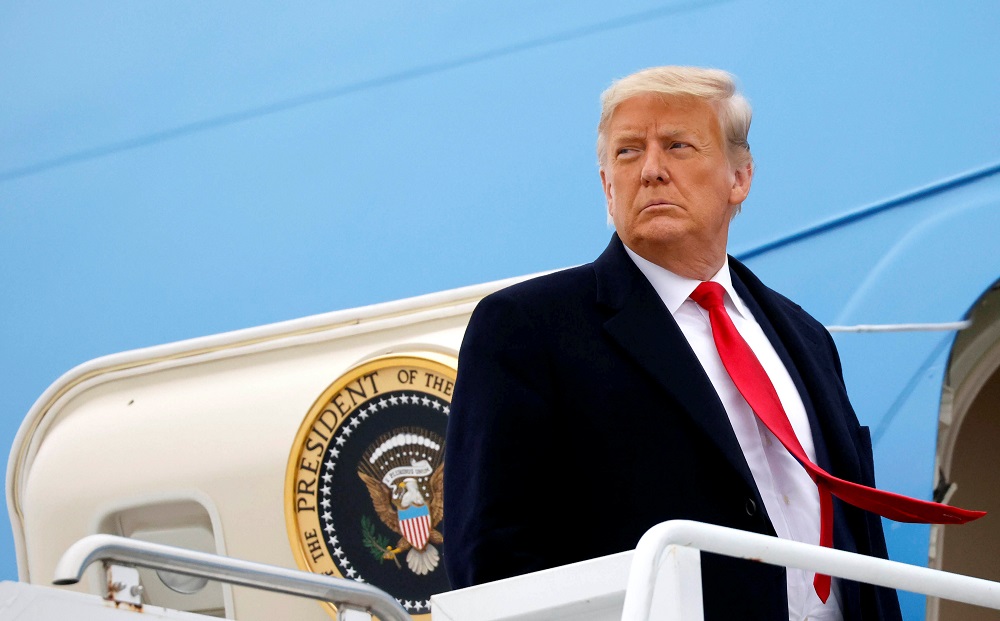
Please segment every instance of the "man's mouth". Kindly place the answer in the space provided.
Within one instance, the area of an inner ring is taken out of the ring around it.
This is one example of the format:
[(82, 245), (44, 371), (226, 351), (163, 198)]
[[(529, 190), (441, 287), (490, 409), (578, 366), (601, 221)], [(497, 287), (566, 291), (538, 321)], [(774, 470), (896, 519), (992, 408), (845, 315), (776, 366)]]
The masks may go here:
[(676, 207), (676, 204), (668, 200), (664, 199), (656, 199), (648, 201), (644, 206), (644, 209), (659, 207)]

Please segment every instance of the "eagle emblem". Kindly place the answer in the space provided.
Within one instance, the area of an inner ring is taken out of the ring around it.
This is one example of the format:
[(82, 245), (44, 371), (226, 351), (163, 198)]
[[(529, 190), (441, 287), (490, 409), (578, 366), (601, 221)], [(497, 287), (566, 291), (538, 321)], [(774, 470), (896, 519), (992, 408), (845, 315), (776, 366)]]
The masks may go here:
[(423, 575), (433, 572), (440, 563), (440, 555), (435, 545), (443, 543), (443, 536), (436, 528), (443, 517), (443, 475), (444, 467), (442, 455), (443, 439), (429, 430), (418, 428), (398, 428), (382, 435), (365, 452), (358, 465), (357, 473), (366, 486), (376, 513), (383, 524), (400, 537), (395, 546), (387, 545), (381, 551), (383, 559), (395, 561), (399, 567), (398, 555), (406, 552), (406, 564), (414, 574)]
[[(457, 363), (450, 355), (424, 351), (418, 355), (388, 355), (363, 362), (333, 381), (316, 399), (300, 427), (289, 456), (285, 487), (285, 514), (296, 563), (305, 570), (371, 584), (391, 594), (411, 614), (414, 621), (430, 621), (430, 596), (450, 588), (442, 560), (444, 444)], [(327, 608), (333, 618), (341, 614), (331, 605)]]

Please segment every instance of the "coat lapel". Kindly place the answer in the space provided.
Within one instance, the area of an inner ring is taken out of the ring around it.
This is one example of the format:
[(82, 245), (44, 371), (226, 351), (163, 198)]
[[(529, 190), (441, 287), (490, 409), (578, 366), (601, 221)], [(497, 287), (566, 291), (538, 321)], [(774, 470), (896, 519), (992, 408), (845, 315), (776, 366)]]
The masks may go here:
[(683, 334), (653, 288), (626, 253), (616, 234), (605, 251), (594, 264), (598, 288), (598, 302), (611, 312), (604, 326), (606, 331), (638, 365), (642, 367), (681, 407), (684, 411), (718, 447), (723, 456), (747, 483), (750, 489), (756, 490), (751, 473), (726, 413), (709, 379)]
[[(604, 329), (639, 366), (643, 368), (713, 442), (735, 471), (756, 491), (756, 486), (725, 411), (711, 383), (679, 328), (653, 288), (628, 256), (616, 234), (608, 247), (594, 264), (597, 281), (597, 302), (609, 310)], [(838, 411), (841, 398), (835, 384), (838, 374), (831, 357), (823, 353), (828, 349), (821, 326), (808, 319), (804, 311), (766, 287), (742, 264), (730, 257), (734, 283), (783, 360), (803, 398), (812, 429), (819, 464), (846, 479), (861, 480), (860, 460), (843, 412)]]

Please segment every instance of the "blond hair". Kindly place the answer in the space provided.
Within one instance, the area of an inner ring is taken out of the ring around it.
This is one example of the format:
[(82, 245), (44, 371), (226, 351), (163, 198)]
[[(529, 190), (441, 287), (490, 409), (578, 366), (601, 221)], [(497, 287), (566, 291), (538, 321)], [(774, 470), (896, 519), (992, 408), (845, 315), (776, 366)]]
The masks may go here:
[(599, 166), (604, 167), (607, 152), (607, 131), (612, 116), (619, 105), (630, 98), (646, 94), (659, 94), (665, 97), (692, 97), (708, 101), (715, 108), (726, 144), (730, 162), (739, 168), (753, 163), (747, 138), (751, 122), (752, 112), (750, 104), (737, 90), (734, 76), (725, 71), (715, 69), (679, 66), (664, 66), (645, 69), (615, 81), (601, 96), (602, 111), (598, 127), (597, 150)]

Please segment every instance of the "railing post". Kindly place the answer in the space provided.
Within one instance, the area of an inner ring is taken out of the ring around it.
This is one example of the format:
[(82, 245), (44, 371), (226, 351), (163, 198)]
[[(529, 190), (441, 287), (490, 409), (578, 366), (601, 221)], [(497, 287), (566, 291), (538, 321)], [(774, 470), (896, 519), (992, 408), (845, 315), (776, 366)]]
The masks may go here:
[(622, 617), (622, 621), (646, 621), (650, 619), (676, 621), (701, 621), (703, 617), (700, 553), (697, 549), (683, 545), (674, 545), (678, 541), (668, 540), (677, 527), (677, 522), (666, 522), (655, 526), (646, 532), (640, 540), (635, 550), (629, 576)]
[(664, 551), (658, 574), (654, 576), (654, 588), (649, 619), (668, 621), (702, 621), (704, 617), (701, 577), (700, 552), (696, 549), (670, 544)]

